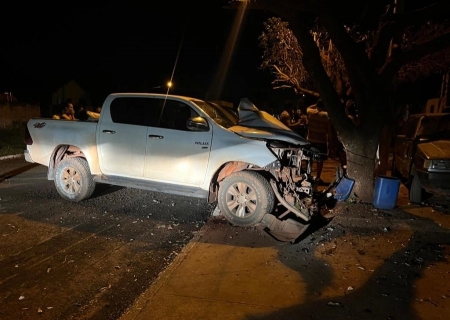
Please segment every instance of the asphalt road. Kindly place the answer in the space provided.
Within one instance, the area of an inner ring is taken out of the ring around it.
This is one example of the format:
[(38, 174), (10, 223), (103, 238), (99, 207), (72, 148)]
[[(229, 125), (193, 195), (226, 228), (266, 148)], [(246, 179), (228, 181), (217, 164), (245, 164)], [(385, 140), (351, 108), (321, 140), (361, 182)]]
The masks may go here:
[(46, 180), (46, 168), (39, 165), (27, 164), (21, 159), (0, 161), (2, 182), (0, 182), (0, 318), (4, 320), (31, 319), (117, 319), (166, 267), (202, 226), (215, 208), (197, 199), (160, 194), (139, 190), (100, 185), (91, 199), (78, 203), (71, 203), (59, 198), (52, 181)]

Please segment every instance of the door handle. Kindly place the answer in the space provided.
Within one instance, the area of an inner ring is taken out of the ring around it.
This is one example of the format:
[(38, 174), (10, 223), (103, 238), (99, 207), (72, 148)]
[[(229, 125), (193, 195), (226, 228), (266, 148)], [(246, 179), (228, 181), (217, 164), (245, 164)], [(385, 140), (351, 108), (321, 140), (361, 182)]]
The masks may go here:
[(104, 130), (101, 132), (111, 134), (115, 134), (115, 131), (111, 130)]
[(149, 135), (148, 137), (151, 139), (163, 139), (163, 136), (159, 135)]

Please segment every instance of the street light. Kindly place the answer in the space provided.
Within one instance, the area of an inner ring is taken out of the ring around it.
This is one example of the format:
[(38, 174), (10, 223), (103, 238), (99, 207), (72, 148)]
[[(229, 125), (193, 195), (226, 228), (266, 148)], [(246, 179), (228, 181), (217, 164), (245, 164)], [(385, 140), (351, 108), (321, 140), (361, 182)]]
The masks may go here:
[(162, 85), (149, 88), (152, 89), (165, 88), (167, 87), (168, 89), (172, 87), (173, 85), (174, 84), (170, 81), (168, 81), (166, 85)]

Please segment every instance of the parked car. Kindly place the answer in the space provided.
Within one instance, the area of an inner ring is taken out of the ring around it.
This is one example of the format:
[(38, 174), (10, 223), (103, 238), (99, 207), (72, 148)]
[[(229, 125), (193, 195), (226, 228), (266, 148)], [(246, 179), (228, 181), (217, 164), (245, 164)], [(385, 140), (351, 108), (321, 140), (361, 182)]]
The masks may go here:
[(401, 132), (396, 138), (394, 147), (392, 169), (392, 175), (400, 178), (405, 185), (409, 190), (409, 198), (412, 203), (420, 203), (424, 201), (431, 195), (450, 195), (450, 113), (430, 114), (422, 113), (411, 115), (407, 120)]

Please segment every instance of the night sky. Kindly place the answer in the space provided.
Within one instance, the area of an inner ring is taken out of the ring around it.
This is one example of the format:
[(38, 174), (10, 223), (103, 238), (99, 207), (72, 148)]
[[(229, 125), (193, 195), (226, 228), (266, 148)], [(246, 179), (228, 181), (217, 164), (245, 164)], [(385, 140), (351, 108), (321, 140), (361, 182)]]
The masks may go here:
[[(105, 6), (84, 6), (80, 3), (72, 3), (57, 7), (33, 4), (29, 5), (9, 5), (2, 9), (1, 27), (3, 31), (0, 53), (2, 58), (0, 90), (11, 91), (20, 99), (42, 101), (63, 84), (74, 79), (96, 99), (102, 101), (106, 94), (116, 91), (159, 91), (151, 88), (163, 85), (173, 76), (173, 87), (170, 93), (191, 95), (206, 99), (211, 93), (211, 84), (215, 81), (237, 11), (222, 8), (228, 3), (224, 1), (209, 1), (201, 6), (193, 1), (181, 5), (170, 2), (158, 4), (157, 8), (128, 1), (126, 5), (112, 4)], [(237, 40), (220, 95), (221, 100), (237, 102), (244, 97), (265, 97), (270, 89), (270, 77), (267, 71), (260, 70), (262, 51), (258, 46), (258, 37), (263, 30), (263, 23), (270, 15), (260, 12), (249, 12), (242, 24), (240, 36)]]
[(260, 107), (263, 102), (280, 109), (286, 98), (294, 98), (292, 90), (272, 90), (270, 83), (271, 77), (269, 73), (260, 69), (262, 51), (258, 44), (258, 38), (263, 30), (263, 23), (272, 14), (254, 11), (248, 12), (240, 27), (240, 36), (236, 42), (226, 75), (221, 82), (217, 76), (236, 15), (236, 11), (222, 8), (227, 5), (228, 0), (215, 0), (200, 4), (196, 2), (185, 1), (181, 3), (160, 2), (154, 7), (149, 4), (137, 4), (132, 1), (120, 4), (94, 5), (81, 2), (71, 2), (56, 6), (38, 3), (25, 4), (14, 2), (3, 4), (0, 25), (2, 32), (0, 51), (1, 62), (0, 90), (11, 92), (21, 101), (45, 104), (50, 102), (51, 94), (68, 81), (75, 80), (90, 94), (94, 105), (99, 105), (109, 93), (123, 91), (142, 91), (165, 92), (165, 89), (151, 89), (163, 85), (173, 76), (173, 87), (170, 92), (204, 98), (211, 98), (212, 84), (222, 83), (220, 98), (237, 104), (241, 98), (248, 97)]

